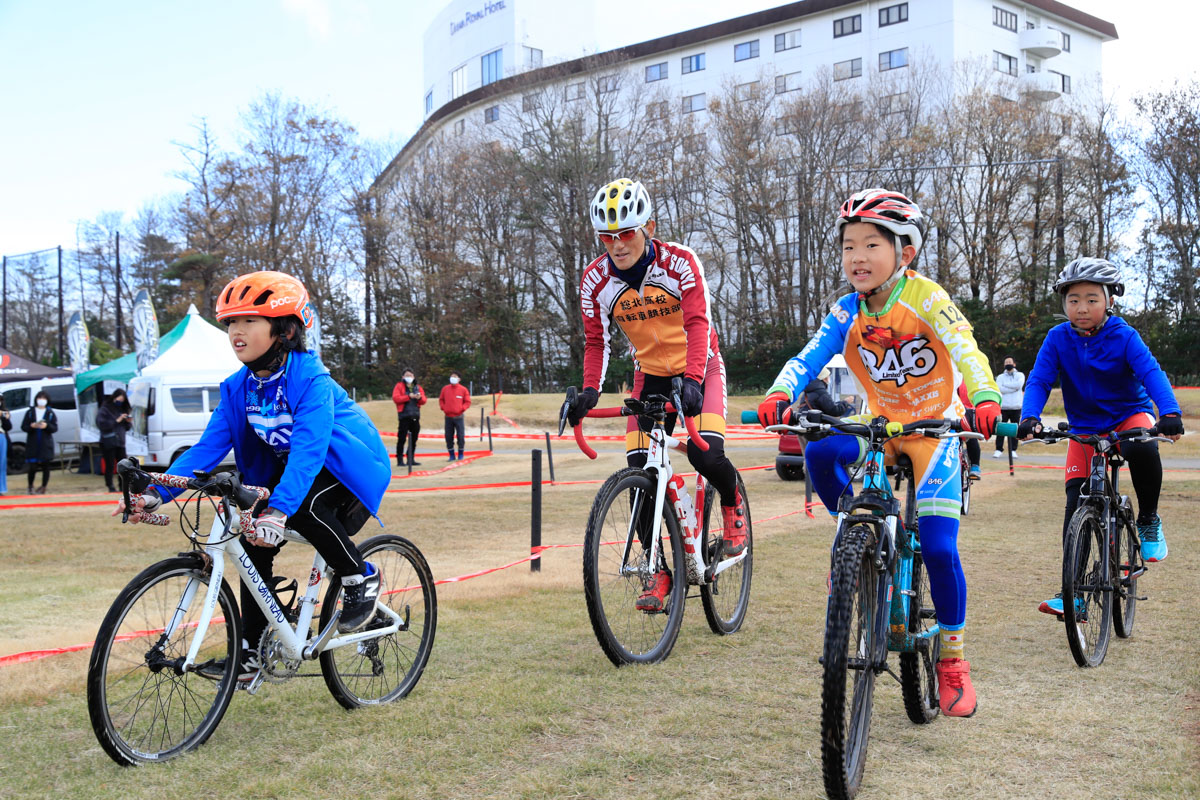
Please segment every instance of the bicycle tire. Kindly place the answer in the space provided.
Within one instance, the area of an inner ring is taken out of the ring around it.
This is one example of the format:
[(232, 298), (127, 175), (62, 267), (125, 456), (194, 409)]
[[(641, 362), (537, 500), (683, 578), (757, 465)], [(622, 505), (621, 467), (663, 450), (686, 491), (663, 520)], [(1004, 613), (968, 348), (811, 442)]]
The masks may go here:
[(1105, 550), (1108, 546), (1105, 525), (1098, 510), (1093, 505), (1083, 505), (1076, 510), (1069, 525), (1064, 554), (1062, 586), (1063, 614), (1069, 648), (1077, 665), (1081, 667), (1095, 667), (1100, 665), (1105, 657), (1111, 632), (1113, 595), (1110, 576), (1102, 573)]
[[(197, 553), (164, 560), (145, 568), (118, 595), (101, 624), (89, 662), (87, 678), (87, 703), (92, 727), (102, 748), (116, 763), (127, 766), (164, 761), (195, 749), (209, 738), (225, 714), (236, 686), (234, 671), (241, 658), (241, 627), (237, 604), (228, 583), (222, 580), (217, 606), (205, 636), (199, 662), (225, 663), (219, 680), (191, 671), (179, 674), (164, 662), (184, 659), (192, 642), (211, 575)], [(178, 608), (189, 582), (199, 581), (186, 613), (171, 639), (165, 639), (165, 629)]]
[(1141, 555), (1140, 541), (1131, 517), (1119, 516), (1115, 540), (1115, 552), (1112, 557), (1115, 592), (1116, 596), (1113, 602), (1114, 631), (1119, 638), (1127, 638), (1132, 635), (1137, 604), (1137, 586), (1139, 573), (1144, 570), (1144, 562)]
[[(940, 656), (940, 636), (932, 636), (927, 651), (901, 652), (899, 658), (902, 693), (907, 716), (914, 724), (927, 724), (937, 717), (940, 711), (935, 666)], [(914, 593), (910, 600), (908, 631), (913, 634), (929, 631), (931, 621), (936, 620), (936, 613), (932, 601), (927, 571), (924, 567), (921, 555), (918, 551), (913, 558), (911, 588)]]
[[(386, 704), (407, 696), (417, 684), (430, 657), (436, 631), (437, 608), (436, 591), (431, 571), (422, 553), (411, 541), (394, 534), (383, 534), (368, 539), (358, 547), (363, 558), (370, 561), (380, 573), (379, 603), (385, 604), (407, 622), (404, 628), (389, 635), (323, 651), (319, 657), (321, 671), (328, 689), (337, 702), (348, 709)], [(342, 594), (341, 581), (332, 581), (327, 589), (320, 618), (320, 626), (323, 631), (340, 605)], [(378, 611), (361, 631), (391, 626), (391, 619)]]
[(871, 717), (875, 672), (871, 661), (878, 648), (879, 575), (873, 564), (873, 532), (860, 524), (840, 534), (832, 560), (831, 587), (824, 640), (821, 717), (823, 778), (827, 795), (833, 800), (849, 800), (857, 793), (864, 771)]
[(626, 542), (637, 513), (642, 514), (643, 503), (653, 503), (656, 483), (649, 473), (639, 468), (625, 468), (610, 476), (596, 495), (586, 527), (583, 560), (583, 577), (586, 605), (593, 630), (603, 652), (617, 667), (633, 663), (658, 663), (669, 655), (679, 635), (686, 600), (687, 582), (681, 534), (672, 510), (664, 505), (661, 522), (653, 531), (660, 539), (658, 569), (666, 569), (671, 578), (671, 587), (662, 611), (644, 613), (633, 606), (644, 589), (647, 572), (653, 573), (648, 564), (649, 526), (644, 524), (645, 542), (642, 535), (633, 535), (628, 562), (623, 560)]
[[(727, 635), (736, 632), (741, 628), (747, 612), (751, 588), (753, 543), (751, 510), (743, 480), (739, 473), (737, 480), (737, 489), (741, 493), (745, 514), (745, 558), (715, 577), (712, 582), (702, 584), (700, 588), (701, 600), (710, 629), (718, 635)], [(703, 513), (702, 545), (707, 564), (716, 565), (721, 559), (719, 549), (721, 545), (720, 537), (710, 538), (710, 527), (716, 491), (710, 486), (705, 498)]]

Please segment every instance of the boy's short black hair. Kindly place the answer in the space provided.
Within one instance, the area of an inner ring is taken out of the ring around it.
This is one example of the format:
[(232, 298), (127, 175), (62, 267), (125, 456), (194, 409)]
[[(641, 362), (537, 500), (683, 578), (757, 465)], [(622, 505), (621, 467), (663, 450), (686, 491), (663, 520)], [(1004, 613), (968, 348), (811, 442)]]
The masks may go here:
[[(884, 238), (892, 242), (894, 246), (900, 249), (906, 244), (910, 243), (907, 236), (902, 237), (897, 235), (883, 225), (867, 220), (853, 220), (873, 225)], [(844, 242), (845, 225), (838, 229), (839, 239), (839, 243)]]
[(280, 346), (286, 351), (307, 352), (305, 328), (302, 322), (295, 316), (288, 316), (271, 318), (271, 335), (279, 337)]

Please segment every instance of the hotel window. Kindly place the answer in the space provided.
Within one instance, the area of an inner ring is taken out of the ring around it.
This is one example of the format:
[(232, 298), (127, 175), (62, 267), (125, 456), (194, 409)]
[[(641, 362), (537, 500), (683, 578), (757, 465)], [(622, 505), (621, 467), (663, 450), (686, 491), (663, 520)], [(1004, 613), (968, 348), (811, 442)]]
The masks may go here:
[(735, 45), (735, 62), (747, 60), (759, 57), (759, 40), (752, 41), (738, 44)]
[(650, 83), (668, 78), (668, 62), (663, 62), (645, 67), (645, 81)]
[(457, 120), (454, 124), (454, 131), (455, 135), (462, 135), (465, 131), (465, 118)]
[(776, 34), (774, 39), (775, 43), (775, 51), (779, 52), (799, 47), (801, 43), (801, 29), (796, 29), (785, 33)]
[(486, 85), (498, 81), (503, 77), (502, 55), (502, 49), (487, 54), (481, 57), (481, 63), (482, 85)]
[(687, 74), (705, 69), (705, 53), (701, 53), (682, 58), (682, 73)]
[(425, 95), (424, 104), (425, 114), (427, 115), (432, 112), (433, 104), (433, 95), (432, 90)]
[(1016, 13), (997, 7), (993, 7), (993, 25), (1015, 32), (1017, 31), (1018, 18)]
[(908, 66), (908, 58), (907, 47), (895, 50), (887, 51), (879, 54), (879, 69), (881, 72)]
[(646, 116), (650, 119), (662, 119), (666, 117), (669, 111), (668, 102), (664, 100), (650, 103), (646, 105)]
[(543, 57), (543, 52), (541, 49), (522, 46), (523, 56), (523, 64), (526, 69), (535, 69), (542, 67)]
[(775, 77), (775, 90), (776, 94), (780, 94), (798, 90), (801, 86), (801, 72), (797, 71), (783, 75), (779, 75)]
[(835, 38), (856, 34), (861, 32), (861, 15), (855, 15), (834, 20), (833, 27), (833, 34)]
[(522, 147), (528, 149), (534, 147), (538, 144), (538, 133), (535, 131), (524, 131), (522, 134)]
[(684, 97), (682, 101), (683, 113), (690, 113), (704, 110), (706, 106), (705, 99), (705, 93), (696, 94)]
[(498, 120), (499, 118), (499, 106), (492, 106), (484, 110), (484, 118), (485, 124), (489, 124)]
[(901, 3), (896, 5), (890, 6), (879, 10), (879, 27), (883, 27), (908, 21), (908, 3)]
[(453, 71), (451, 75), (451, 99), (457, 98), (466, 92), (466, 64)]
[(529, 112), (541, 107), (542, 98), (540, 92), (533, 92), (522, 96), (522, 112)]
[(702, 152), (706, 147), (706, 135), (703, 133), (698, 133), (684, 138), (682, 145), (683, 152), (688, 153), (695, 153)]
[(619, 80), (617, 76), (613, 75), (599, 77), (597, 82), (598, 92), (602, 94), (614, 92), (618, 90), (619, 86)]
[(1014, 57), (995, 51), (994, 52), (994, 69), (1009, 75), (1016, 76), (1018, 73), (1018, 60)]
[(1064, 32), (1060, 32), (1062, 39), (1062, 50), (1065, 52), (1071, 52), (1071, 38), (1070, 34)]
[(882, 114), (887, 115), (906, 113), (909, 111), (909, 96), (908, 92), (900, 92), (900, 93), (884, 96), (882, 99)]
[(839, 62), (833, 64), (834, 80), (843, 80), (862, 76), (862, 58), (857, 58)]
[(738, 101), (745, 101), (750, 99), (758, 89), (759, 84), (758, 80), (746, 83), (735, 86), (735, 96)]
[(583, 99), (585, 92), (584, 82), (578, 82), (564, 87), (564, 100), (569, 101)]

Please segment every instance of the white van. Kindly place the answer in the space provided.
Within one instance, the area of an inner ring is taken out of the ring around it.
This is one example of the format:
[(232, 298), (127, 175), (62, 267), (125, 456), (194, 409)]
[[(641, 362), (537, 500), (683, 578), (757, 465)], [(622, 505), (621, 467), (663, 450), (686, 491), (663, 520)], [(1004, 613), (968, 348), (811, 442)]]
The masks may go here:
[(79, 449), (75, 442), (79, 441), (79, 422), (76, 402), (73, 376), (67, 373), (60, 377), (41, 378), (0, 383), (0, 392), (3, 396), (5, 407), (11, 414), (12, 429), (9, 433), (12, 446), (8, 461), (8, 473), (24, 472), (25, 466), (24, 456), (26, 433), (20, 429), (22, 421), (27, 410), (33, 403), (38, 392), (45, 390), (49, 398), (49, 405), (55, 412), (58, 422), (58, 430), (54, 435), (56, 454), (75, 455)]
[[(132, 409), (132, 427), (126, 438), (126, 453), (139, 458), (147, 468), (166, 468), (198, 441), (220, 399), (219, 385), (229, 373), (200, 371), (186, 374), (145, 375), (131, 378), (128, 385), (128, 396)], [(232, 450), (224, 462), (232, 463)]]

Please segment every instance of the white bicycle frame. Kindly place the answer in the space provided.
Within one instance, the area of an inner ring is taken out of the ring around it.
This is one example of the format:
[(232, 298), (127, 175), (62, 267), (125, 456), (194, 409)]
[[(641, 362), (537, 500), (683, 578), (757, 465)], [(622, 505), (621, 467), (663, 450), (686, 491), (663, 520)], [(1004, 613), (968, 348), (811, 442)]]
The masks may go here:
[[(655, 425), (649, 433), (650, 441), (645, 470), (654, 474), (656, 482), (653, 520), (661, 520), (665, 501), (670, 499), (681, 530), (689, 583), (696, 585), (705, 583), (706, 564), (701, 540), (702, 524), (697, 507), (700, 503), (693, 503), (686, 490), (679, 497), (670, 481), (674, 474), (669, 455), (670, 448), (686, 451), (686, 445), (678, 439), (667, 435), (661, 426)], [(660, 549), (660, 537), (653, 535), (647, 564), (637, 567), (622, 566), (622, 574), (638, 571), (645, 580), (649, 580), (655, 571)], [(744, 549), (739, 555), (718, 562), (713, 571), (713, 578), (743, 560), (750, 550)], [(636, 517), (631, 516), (622, 563), (627, 565), (636, 530)], [(701, 491), (702, 477), (697, 475), (697, 499), (702, 502)]]
[[(313, 618), (326, 565), (325, 559), (319, 552), (315, 553), (306, 592), (300, 600), (299, 618), (293, 629), (273, 594), (252, 563), (237, 535), (226, 533), (226, 522), (229, 513), (227, 501), (220, 501), (204, 550), (211, 559), (211, 575), (196, 631), (182, 668), (186, 672), (193, 668), (217, 604), (225, 568), (225, 557), (227, 553), (233, 557), (236, 570), (253, 595), (268, 623), (278, 636), (285, 657), (292, 661), (313, 660), (322, 652), (389, 635), (400, 630), (405, 621), (385, 604), (377, 602), (375, 609), (391, 619), (391, 625), (333, 637), (341, 611), (335, 613), (324, 630), (311, 640), (300, 631), (307, 632)], [(194, 599), (200, 580), (193, 577), (189, 582), (165, 632), (169, 638), (177, 631)], [(303, 536), (288, 528), (283, 536), (286, 540), (311, 545)], [(234, 519), (229, 524), (230, 532), (238, 529)]]

